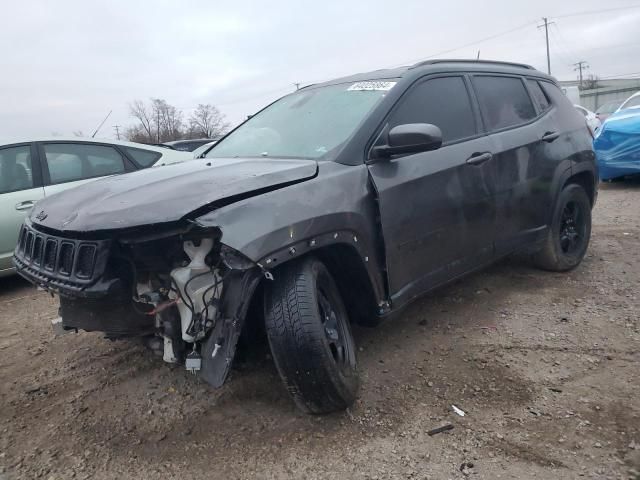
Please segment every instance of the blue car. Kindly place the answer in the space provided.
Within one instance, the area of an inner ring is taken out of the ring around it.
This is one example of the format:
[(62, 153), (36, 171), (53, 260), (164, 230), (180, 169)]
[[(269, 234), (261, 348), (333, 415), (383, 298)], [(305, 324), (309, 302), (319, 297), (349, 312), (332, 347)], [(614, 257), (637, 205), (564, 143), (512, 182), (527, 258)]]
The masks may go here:
[(617, 112), (609, 117), (596, 133), (593, 145), (597, 160), (601, 180), (610, 180), (640, 173), (640, 108), (628, 108)]

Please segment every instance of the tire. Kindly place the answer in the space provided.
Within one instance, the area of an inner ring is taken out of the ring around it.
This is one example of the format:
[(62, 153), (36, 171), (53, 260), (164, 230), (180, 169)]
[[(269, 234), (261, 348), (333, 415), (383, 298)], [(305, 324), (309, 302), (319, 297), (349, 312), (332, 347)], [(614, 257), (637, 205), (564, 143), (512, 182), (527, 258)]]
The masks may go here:
[(299, 408), (307, 413), (320, 414), (346, 409), (355, 401), (359, 385), (359, 379), (356, 367), (356, 352), (345, 307), (335, 283), (326, 267), (314, 257), (308, 257), (284, 265), (274, 272), (274, 280), (267, 283), (265, 291), (265, 324), (272, 355), (283, 382)]
[(591, 203), (583, 187), (576, 184), (569, 184), (563, 188), (556, 202), (551, 227), (542, 249), (535, 254), (533, 258), (535, 265), (548, 271), (568, 271), (578, 266), (581, 262), (588, 247), (591, 231)]

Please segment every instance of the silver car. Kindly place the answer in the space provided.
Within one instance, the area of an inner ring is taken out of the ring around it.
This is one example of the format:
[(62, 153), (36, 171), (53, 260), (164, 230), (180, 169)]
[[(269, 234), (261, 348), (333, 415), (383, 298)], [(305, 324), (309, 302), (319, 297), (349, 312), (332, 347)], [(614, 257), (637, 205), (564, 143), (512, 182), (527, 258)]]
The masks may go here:
[(12, 274), (14, 270), (11, 259), (18, 238), (19, 228), (27, 214), (39, 199), (70, 188), (103, 176), (118, 174), (149, 167), (179, 162), (191, 159), (193, 154), (159, 147), (127, 142), (75, 138), (71, 139), (53, 138), (12, 143), (0, 146), (0, 277)]

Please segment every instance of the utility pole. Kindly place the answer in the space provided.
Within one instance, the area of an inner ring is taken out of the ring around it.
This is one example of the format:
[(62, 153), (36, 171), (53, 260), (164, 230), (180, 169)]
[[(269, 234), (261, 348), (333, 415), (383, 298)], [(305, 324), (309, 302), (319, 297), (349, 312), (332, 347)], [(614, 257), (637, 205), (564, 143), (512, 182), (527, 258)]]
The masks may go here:
[(543, 17), (544, 24), (543, 25), (539, 25), (538, 28), (543, 28), (544, 26), (545, 32), (546, 45), (547, 65), (547, 72), (550, 76), (551, 73), (550, 58), (549, 40), (548, 29), (549, 25), (551, 25), (556, 22), (549, 22), (547, 17)]
[(292, 84), (296, 87), (296, 91), (299, 90), (300, 85), (299, 81), (298, 83), (294, 83)]
[(575, 66), (574, 71), (579, 71), (579, 85), (582, 89), (583, 83), (583, 70), (585, 70), (590, 67), (586, 61), (579, 61), (579, 62), (572, 64)]
[(118, 125), (114, 125), (113, 128), (114, 128), (116, 132), (117, 140), (120, 140), (120, 135), (119, 130), (120, 126)]

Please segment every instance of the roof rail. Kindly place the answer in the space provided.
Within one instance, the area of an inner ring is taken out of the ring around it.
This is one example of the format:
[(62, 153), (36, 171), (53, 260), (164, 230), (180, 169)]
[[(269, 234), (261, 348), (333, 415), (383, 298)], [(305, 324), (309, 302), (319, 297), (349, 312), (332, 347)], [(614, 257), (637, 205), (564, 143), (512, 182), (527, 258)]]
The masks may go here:
[(523, 68), (534, 70), (534, 67), (526, 64), (512, 62), (496, 61), (489, 60), (465, 59), (433, 59), (416, 63), (409, 67), (409, 69), (413, 69), (419, 67), (427, 65), (443, 63), (472, 63), (489, 65), (508, 66), (514, 67)]

